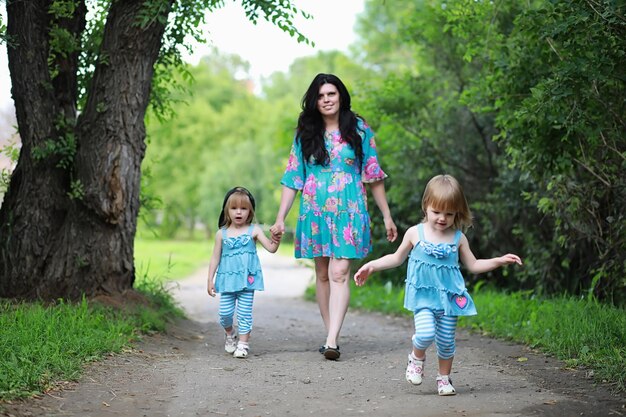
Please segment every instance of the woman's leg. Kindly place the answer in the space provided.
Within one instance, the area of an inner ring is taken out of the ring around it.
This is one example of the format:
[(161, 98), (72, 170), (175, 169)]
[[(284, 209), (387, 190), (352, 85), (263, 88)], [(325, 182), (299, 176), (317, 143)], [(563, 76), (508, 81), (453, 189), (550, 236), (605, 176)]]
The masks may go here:
[(315, 264), (316, 284), (316, 298), (321, 316), (327, 332), (329, 328), (329, 302), (330, 294), (329, 271), (329, 257), (319, 257), (314, 259)]
[(328, 269), (330, 293), (328, 307), (329, 314), (328, 333), (326, 345), (330, 347), (337, 347), (337, 343), (340, 331), (347, 311), (350, 297), (349, 277), (350, 273), (350, 260), (330, 258)]

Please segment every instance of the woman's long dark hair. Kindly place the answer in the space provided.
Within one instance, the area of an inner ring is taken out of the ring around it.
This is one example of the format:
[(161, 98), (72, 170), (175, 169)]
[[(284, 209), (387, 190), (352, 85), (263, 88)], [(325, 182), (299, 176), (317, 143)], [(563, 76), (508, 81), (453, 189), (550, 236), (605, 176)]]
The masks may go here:
[(298, 119), (297, 132), (301, 147), (304, 161), (309, 161), (312, 156), (316, 164), (325, 165), (329, 164), (329, 155), (324, 142), (325, 125), (322, 116), (317, 107), (320, 88), (325, 84), (332, 84), (338, 89), (340, 106), (339, 117), (339, 128), (342, 140), (350, 145), (355, 152), (357, 166), (361, 165), (363, 159), (362, 140), (357, 131), (357, 118), (364, 119), (352, 111), (350, 94), (342, 81), (336, 75), (320, 73), (314, 78), (302, 99), (301, 106), (302, 110)]

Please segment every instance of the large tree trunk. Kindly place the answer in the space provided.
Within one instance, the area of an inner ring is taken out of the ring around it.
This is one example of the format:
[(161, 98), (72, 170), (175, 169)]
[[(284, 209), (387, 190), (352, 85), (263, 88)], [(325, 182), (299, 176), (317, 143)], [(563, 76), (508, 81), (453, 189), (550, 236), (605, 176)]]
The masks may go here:
[[(60, 298), (76, 299), (82, 296), (122, 292), (132, 287), (134, 280), (133, 244), (139, 207), (140, 167), (145, 151), (144, 115), (148, 104), (154, 64), (158, 56), (164, 31), (163, 19), (154, 18), (148, 26), (138, 25), (143, 0), (113, 1), (108, 15), (99, 62), (89, 88), (87, 103), (80, 116), (76, 115), (76, 77), (78, 65), (75, 55), (57, 58), (59, 74), (52, 80), (48, 66), (51, 17), (48, 11), (51, 0), (7, 1), (8, 33), (17, 46), (9, 48), (9, 64), (22, 150), (0, 213), (0, 297), (53, 299)], [(70, 167), (57, 167), (62, 156), (57, 155), (35, 158), (32, 152), (50, 139), (59, 144), (67, 130), (59, 126), (59, 119), (76, 125), (70, 129), (78, 144)], [(85, 7), (81, 3), (74, 18), (56, 22), (78, 36), (84, 28)], [(84, 192), (80, 198), (70, 198), (71, 183), (81, 184)], [(170, 0), (160, 12), (166, 17), (171, 5)]]

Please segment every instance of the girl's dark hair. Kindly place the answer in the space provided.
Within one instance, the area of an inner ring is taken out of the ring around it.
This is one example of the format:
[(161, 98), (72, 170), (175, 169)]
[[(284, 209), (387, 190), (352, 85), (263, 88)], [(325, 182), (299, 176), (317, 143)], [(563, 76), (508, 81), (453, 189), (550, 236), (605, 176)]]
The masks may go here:
[(336, 75), (320, 73), (313, 80), (302, 98), (301, 106), (302, 110), (298, 118), (297, 135), (302, 151), (303, 160), (309, 162), (312, 156), (315, 164), (325, 165), (329, 164), (329, 155), (324, 142), (325, 125), (322, 116), (317, 107), (320, 88), (325, 84), (332, 84), (337, 88), (339, 95), (339, 127), (342, 140), (350, 145), (355, 152), (357, 166), (361, 165), (363, 159), (362, 138), (357, 132), (358, 126), (357, 120), (363, 118), (352, 111), (350, 94), (342, 81)]

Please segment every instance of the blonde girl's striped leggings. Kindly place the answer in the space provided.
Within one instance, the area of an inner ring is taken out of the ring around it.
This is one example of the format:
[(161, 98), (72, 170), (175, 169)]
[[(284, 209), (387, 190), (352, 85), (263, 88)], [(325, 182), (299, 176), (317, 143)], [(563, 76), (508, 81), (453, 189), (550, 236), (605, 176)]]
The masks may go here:
[(415, 334), (413, 335), (412, 340), (414, 347), (421, 350), (425, 350), (435, 341), (438, 357), (445, 360), (453, 358), (455, 354), (455, 335), (458, 317), (454, 316), (446, 316), (442, 310), (421, 309), (414, 313)]
[(219, 320), (222, 327), (227, 328), (232, 327), (234, 314), (237, 313), (238, 334), (247, 334), (251, 332), (253, 322), (252, 315), (254, 290), (241, 290), (243, 291), (233, 292), (221, 293), (220, 297), (219, 312)]

